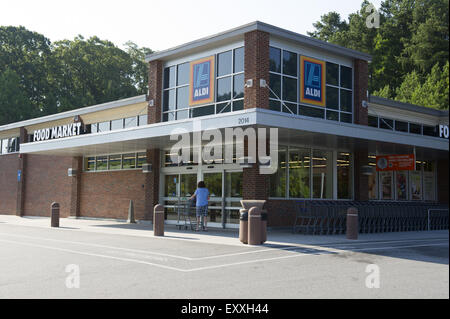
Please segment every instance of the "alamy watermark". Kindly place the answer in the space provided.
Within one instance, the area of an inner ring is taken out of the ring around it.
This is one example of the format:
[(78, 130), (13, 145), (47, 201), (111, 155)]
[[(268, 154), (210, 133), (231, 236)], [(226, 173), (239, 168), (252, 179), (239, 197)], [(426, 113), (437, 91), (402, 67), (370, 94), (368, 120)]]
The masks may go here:
[(65, 278), (65, 283), (66, 287), (70, 289), (75, 288), (80, 288), (80, 269), (79, 265), (74, 264), (70, 264), (65, 267), (65, 272), (70, 274)]
[(187, 129), (177, 128), (172, 131), (169, 139), (176, 142), (170, 149), (170, 161), (175, 164), (186, 163), (198, 164), (201, 160), (205, 163), (210, 163), (250, 165), (259, 163), (259, 170), (260, 174), (272, 174), (276, 172), (278, 167), (278, 128), (258, 128), (248, 127), (244, 129), (241, 127), (220, 129), (208, 128), (203, 129), (201, 120), (194, 120), (193, 127), (192, 135)]
[(371, 13), (367, 16), (366, 20), (366, 24), (367, 28), (379, 28), (380, 26), (380, 15), (379, 13), (373, 4), (369, 3), (365, 8), (365, 12), (367, 13)]
[(366, 277), (365, 283), (366, 287), (370, 289), (376, 288), (380, 288), (380, 269), (378, 265), (374, 264), (370, 264), (366, 266), (365, 272), (370, 274)]

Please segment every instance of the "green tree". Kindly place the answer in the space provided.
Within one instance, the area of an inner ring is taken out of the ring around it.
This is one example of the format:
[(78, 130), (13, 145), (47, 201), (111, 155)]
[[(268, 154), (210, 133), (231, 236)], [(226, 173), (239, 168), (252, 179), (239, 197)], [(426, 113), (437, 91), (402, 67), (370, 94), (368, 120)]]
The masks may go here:
[(0, 73), (0, 125), (2, 125), (17, 121), (28, 119), (34, 112), (32, 103), (21, 84), (21, 80), (17, 73), (9, 68)]
[(316, 30), (312, 32), (307, 32), (308, 35), (315, 38), (325, 41), (336, 42), (335, 37), (336, 33), (342, 32), (348, 30), (348, 25), (346, 21), (341, 19), (340, 14), (336, 12), (330, 12), (321, 16), (321, 20), (313, 24)]
[(349, 15), (348, 24), (333, 12), (322, 16), (320, 21), (313, 24), (316, 30), (307, 34), (345, 47), (372, 54), (372, 60), (368, 67), (371, 77), (369, 84), (369, 91), (375, 95), (421, 105), (440, 108), (448, 107), (448, 79), (439, 75), (439, 71), (445, 74), (449, 56), (448, 52), (449, 38), (449, 5), (447, 0), (386, 0), (382, 2), (378, 11), (380, 18), (380, 28), (368, 28), (365, 23), (370, 12), (366, 8), (370, 3), (366, 0), (362, 2), (360, 10)]
[[(23, 27), (15, 27), (11, 26), (5, 27), (0, 27), (0, 73), (4, 72), (8, 69), (15, 72), (20, 78), (20, 86), (24, 93), (29, 99), (33, 107), (28, 113), (23, 115), (20, 119), (25, 119), (44, 114), (46, 109), (51, 108), (54, 101), (49, 98), (55, 89), (48, 80), (48, 70), (50, 65), (54, 64), (49, 40), (41, 34), (30, 31)], [(1, 100), (0, 103), (5, 103)]]
[(148, 65), (145, 61), (145, 56), (154, 52), (150, 49), (145, 47), (138, 47), (138, 45), (130, 41), (125, 43), (126, 47), (126, 51), (132, 60), (133, 80), (138, 90), (138, 94), (146, 94), (148, 87)]

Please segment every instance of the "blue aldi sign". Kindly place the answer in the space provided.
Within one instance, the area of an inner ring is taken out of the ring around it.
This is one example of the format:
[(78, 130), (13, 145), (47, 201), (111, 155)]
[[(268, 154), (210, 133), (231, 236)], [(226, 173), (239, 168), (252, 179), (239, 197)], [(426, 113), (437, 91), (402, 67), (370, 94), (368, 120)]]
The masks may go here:
[(325, 106), (325, 61), (323, 61), (303, 56), (301, 56), (300, 59), (301, 72), (300, 91), (300, 103), (307, 103), (320, 106)]
[(190, 67), (190, 95), (189, 104), (190, 106), (202, 104), (209, 103), (213, 102), (214, 98), (214, 56), (210, 57), (191, 62)]

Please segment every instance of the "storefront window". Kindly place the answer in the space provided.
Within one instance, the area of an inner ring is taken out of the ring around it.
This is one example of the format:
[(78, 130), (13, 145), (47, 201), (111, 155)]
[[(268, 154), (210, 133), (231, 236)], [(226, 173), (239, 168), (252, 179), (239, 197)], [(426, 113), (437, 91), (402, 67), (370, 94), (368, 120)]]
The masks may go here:
[[(84, 157), (84, 171), (91, 172), (99, 171), (112, 170), (131, 169), (142, 168), (142, 163), (146, 163), (146, 152), (140, 153), (115, 154), (111, 155), (102, 155), (95, 157)], [(138, 165), (135, 163), (138, 157)]]
[(178, 86), (187, 84), (189, 83), (190, 67), (189, 63), (184, 63), (179, 65), (178, 64), (177, 75), (177, 84)]
[(371, 168), (372, 170), (372, 174), (368, 176), (368, 193), (369, 191), (368, 198), (371, 200), (378, 199), (378, 188), (376, 166), (376, 156), (370, 155), (368, 158), (368, 164)]
[(338, 199), (350, 199), (352, 196), (352, 184), (351, 161), (351, 155), (348, 153), (344, 153), (338, 152), (336, 162), (337, 160), (337, 184), (338, 190), (337, 188)]
[(108, 157), (106, 156), (98, 156), (96, 159), (96, 170), (98, 171), (107, 170), (108, 168)]
[(332, 153), (331, 151), (313, 150), (313, 198), (327, 199), (331, 199), (333, 195), (333, 177)]
[(139, 121), (138, 125), (140, 126), (145, 125), (147, 125), (148, 119), (148, 115), (146, 114), (142, 115), (139, 115), (138, 119)]
[(180, 185), (181, 197), (191, 197), (194, 193), (197, 187), (197, 175), (195, 174), (181, 174), (180, 177), (181, 183)]
[(435, 171), (434, 163), (432, 162), (425, 162), (424, 165), (423, 180), (424, 196), (424, 200), (430, 200), (428, 201), (434, 200), (436, 199), (435, 182), (435, 175), (434, 171)]
[(137, 120), (137, 118), (135, 117), (129, 117), (124, 119), (124, 128), (128, 128), (137, 126), (138, 125)]
[(174, 66), (166, 67), (164, 71), (163, 109), (162, 122), (180, 120), (240, 110), (243, 110), (244, 82), (244, 48), (240, 47), (235, 49), (219, 53), (215, 57), (216, 65), (215, 80), (215, 99), (212, 105), (202, 105), (189, 108), (189, 99), (190, 63), (188, 62)]
[(176, 197), (177, 195), (177, 191), (178, 175), (165, 175), (164, 182), (165, 180), (164, 191), (164, 196), (167, 197)]
[(242, 191), (243, 173), (241, 172), (226, 172), (225, 175), (226, 175), (225, 184), (226, 197), (242, 198)]
[(205, 173), (203, 179), (207, 188), (208, 188), (210, 195), (210, 197), (222, 197), (222, 173)]
[(283, 72), (284, 74), (292, 76), (297, 77), (297, 63), (298, 59), (297, 54), (289, 51), (284, 50), (283, 53)]
[(396, 187), (396, 192), (397, 200), (407, 200), (408, 180), (408, 176), (407, 171), (398, 171), (395, 173), (396, 179), (395, 177)]
[(88, 157), (83, 160), (85, 160), (85, 164), (84, 166), (86, 171), (94, 171), (95, 169), (95, 157)]
[(286, 180), (287, 164), (287, 160), (286, 156), (287, 148), (280, 146), (278, 150), (278, 166), (277, 170), (274, 174), (270, 175), (270, 197), (286, 197)]
[(310, 198), (310, 165), (311, 167), (310, 149), (302, 148), (289, 148), (289, 197), (294, 198)]
[(123, 157), (123, 169), (132, 169), (136, 168), (136, 154), (134, 153), (130, 153), (132, 154), (124, 154)]
[(410, 185), (411, 199), (414, 200), (421, 200), (422, 198), (422, 194), (421, 175), (421, 171), (411, 171), (410, 174)]
[(389, 172), (379, 172), (381, 189), (380, 188), (381, 195), (381, 199), (388, 200), (393, 199), (392, 190), (392, 172), (388, 171)]
[(232, 73), (232, 51), (227, 51), (217, 55), (217, 75), (218, 77), (226, 75)]
[(144, 152), (142, 153), (137, 153), (137, 168), (142, 168), (142, 164), (146, 163), (146, 153)]
[(103, 132), (110, 131), (110, 121), (106, 121), (108, 122), (104, 122), (98, 123), (98, 132)]
[(121, 162), (122, 156), (120, 155), (112, 155), (110, 156), (109, 157), (109, 169), (112, 170), (116, 170), (121, 169)]

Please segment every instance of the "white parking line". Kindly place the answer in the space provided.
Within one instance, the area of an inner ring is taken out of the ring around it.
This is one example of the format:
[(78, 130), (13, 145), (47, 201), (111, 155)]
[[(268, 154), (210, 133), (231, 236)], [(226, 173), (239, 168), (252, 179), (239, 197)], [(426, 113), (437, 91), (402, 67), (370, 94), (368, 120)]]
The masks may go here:
[[(101, 254), (90, 253), (82, 251), (60, 248), (51, 246), (20, 242), (0, 239), (0, 242), (3, 242), (11, 244), (28, 246), (53, 250), (76, 254), (102, 258), (112, 259), (117, 260), (147, 265), (169, 270), (181, 272), (189, 272), (202, 271), (212, 269), (222, 268), (247, 264), (286, 259), (291, 258), (308, 256), (321, 255), (325, 253), (335, 253), (339, 254), (348, 252), (348, 251), (329, 248), (323, 249), (315, 253), (297, 253), (292, 255), (286, 256), (268, 258), (256, 259), (246, 261), (222, 264), (188, 269), (183, 269), (149, 262), (137, 259), (125, 258)], [(398, 246), (373, 247), (354, 249), (359, 251), (378, 250), (390, 250), (406, 248), (419, 247), (442, 246), (448, 245), (448, 243), (443, 243), (433, 244), (429, 244)]]
[(62, 248), (55, 247), (35, 244), (12, 241), (0, 239), (0, 242), (2, 242), (14, 244), (27, 246), (47, 249), (83, 255), (104, 258), (113, 259), (122, 261), (131, 262), (153, 266), (176, 271), (186, 272), (186, 270), (168, 266), (148, 262), (136, 259), (124, 258), (106, 255), (90, 253), (79, 251)]
[(108, 249), (119, 250), (138, 253), (154, 255), (169, 257), (191, 261), (195, 259), (193, 258), (175, 255), (156, 252), (145, 250), (132, 249), (128, 248), (117, 247), (105, 245), (89, 243), (74, 241), (61, 240), (53, 239), (38, 237), (22, 235), (0, 233), (0, 235), (5, 236), (15, 237), (22, 238), (37, 240), (42, 240), (46, 241), (62, 243), (67, 244), (72, 244), (88, 246)]

